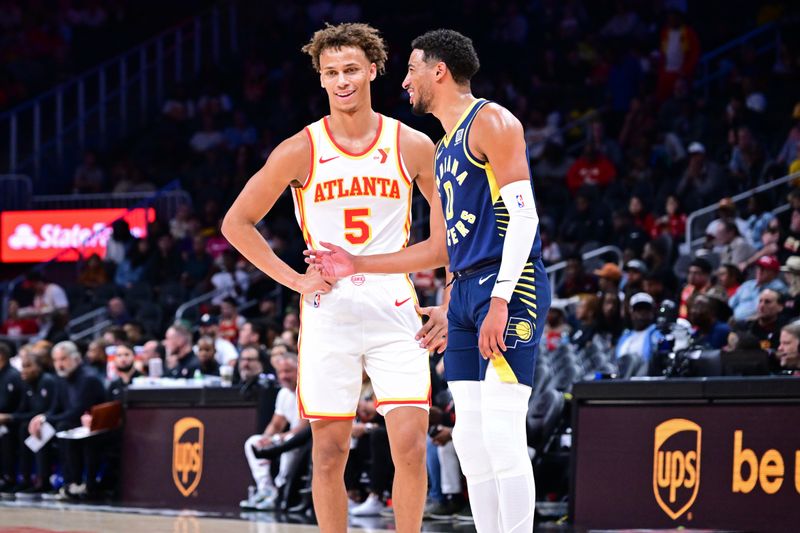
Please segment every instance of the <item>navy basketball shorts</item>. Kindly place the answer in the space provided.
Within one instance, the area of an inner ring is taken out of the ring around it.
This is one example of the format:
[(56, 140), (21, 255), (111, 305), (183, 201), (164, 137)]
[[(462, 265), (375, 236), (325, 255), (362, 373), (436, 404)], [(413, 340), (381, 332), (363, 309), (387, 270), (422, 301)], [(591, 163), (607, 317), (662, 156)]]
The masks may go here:
[[(527, 263), (508, 305), (508, 321), (504, 338), (507, 349), (501, 358), (491, 361), (501, 381), (532, 386), (539, 344), (551, 298), (550, 286), (546, 272), (541, 260)], [(499, 264), (456, 279), (452, 287), (448, 313), (448, 343), (444, 359), (446, 381), (481, 381), (485, 379), (486, 371), (490, 362), (481, 356), (478, 346), (479, 333), (490, 306), (491, 294), (499, 268)]]

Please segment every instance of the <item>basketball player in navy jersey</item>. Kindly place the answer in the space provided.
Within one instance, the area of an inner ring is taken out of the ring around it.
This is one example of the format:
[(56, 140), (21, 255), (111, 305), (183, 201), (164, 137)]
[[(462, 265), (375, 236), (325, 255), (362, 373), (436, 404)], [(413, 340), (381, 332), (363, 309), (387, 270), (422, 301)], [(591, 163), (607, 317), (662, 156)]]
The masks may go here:
[[(469, 487), (471, 507), (478, 532), (530, 533), (533, 529), (535, 492), (531, 461), (528, 456), (525, 423), (539, 341), (550, 302), (550, 289), (541, 257), (541, 245), (528, 156), (521, 123), (506, 108), (471, 95), (470, 80), (480, 66), (470, 39), (452, 30), (434, 30), (414, 39), (404, 85), (415, 113), (436, 115), (446, 132), (435, 151), (435, 178), (445, 220), (449, 266), (455, 278), (450, 295), (445, 372), (458, 414), (452, 437)], [(443, 244), (434, 237), (397, 253), (354, 257), (336, 245), (323, 243), (328, 251), (312, 252), (310, 261), (323, 267), (324, 274), (339, 277), (355, 272), (406, 272), (419, 262), (418, 253), (435, 254)]]

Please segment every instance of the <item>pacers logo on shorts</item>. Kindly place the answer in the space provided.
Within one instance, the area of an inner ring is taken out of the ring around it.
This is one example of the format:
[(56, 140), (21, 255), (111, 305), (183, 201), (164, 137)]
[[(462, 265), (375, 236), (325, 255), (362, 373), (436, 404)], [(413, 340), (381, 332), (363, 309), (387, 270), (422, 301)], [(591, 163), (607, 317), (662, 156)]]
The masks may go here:
[(513, 349), (520, 343), (524, 344), (530, 342), (533, 337), (533, 328), (532, 324), (528, 319), (512, 317), (509, 320), (504, 339), (504, 341), (508, 349)]
[(172, 470), (174, 483), (184, 497), (189, 497), (199, 484), (202, 475), (203, 459), (204, 425), (200, 420), (192, 417), (186, 417), (177, 421), (174, 426), (173, 447), (173, 461)]
[(702, 432), (700, 426), (689, 420), (676, 418), (665, 421), (655, 428), (654, 442), (653, 487), (655, 499), (663, 511), (674, 520), (678, 518), (690, 508), (697, 497), (700, 481), (701, 438)]

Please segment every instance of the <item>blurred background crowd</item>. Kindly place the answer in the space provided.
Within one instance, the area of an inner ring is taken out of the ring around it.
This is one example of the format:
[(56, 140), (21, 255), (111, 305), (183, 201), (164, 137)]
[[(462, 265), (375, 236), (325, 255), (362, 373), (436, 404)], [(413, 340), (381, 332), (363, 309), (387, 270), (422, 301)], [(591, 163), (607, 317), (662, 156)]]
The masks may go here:
[[(280, 141), (327, 113), (327, 99), (300, 47), (324, 22), (367, 21), (381, 29), (391, 48), (386, 75), (372, 83), (374, 108), (439, 138), (442, 133), (433, 119), (412, 116), (401, 85), (412, 37), (442, 24), (472, 36), (482, 62), (472, 93), (508, 106), (524, 125), (537, 200), (545, 263), (553, 267), (555, 297), (544, 331), (528, 430), (541, 498), (558, 499), (565, 494), (569, 421), (564, 410), (571, 384), (583, 378), (702, 373), (679, 355), (684, 349), (754, 353), (752, 371), (779, 374), (800, 370), (800, 187), (800, 176), (774, 183), (800, 169), (800, 39), (789, 28), (797, 24), (797, 6), (785, 1), (738, 2), (671, 0), (535, 0), (514, 2), (360, 3), (350, 0), (310, 0), (273, 8), (267, 3), (238, 3), (238, 52), (224, 62), (203, 65), (196, 78), (173, 84), (145, 125), (119, 143), (100, 143), (70, 155), (75, 163), (49, 179), (64, 195), (155, 193), (175, 180), (190, 199), (166, 218), (160, 216), (148, 224), (146, 237), (135, 237), (125, 221), (116, 221), (104, 256), (84, 256), (76, 265), (53, 264), (24, 272), (16, 265), (0, 265), (6, 276), (25, 275), (8, 292), (0, 331), (9, 347), (0, 349), (0, 380), (11, 367), (22, 369), (17, 404), (0, 389), (0, 423), (15, 429), (5, 436), (5, 483), (11, 492), (52, 490), (48, 476), (30, 477), (33, 462), (40, 472), (81, 453), (68, 450), (38, 452), (34, 462), (20, 443), (39, 414), (73, 428), (90, 406), (114, 397), (137, 376), (162, 366), (164, 375), (187, 378), (220, 374), (220, 366), (233, 368), (232, 382), (247, 387), (294, 387), (289, 366), (296, 368), (298, 326), (297, 297), (261, 275), (226, 242), (219, 230), (222, 216), (245, 183)], [(0, 109), (6, 109), (211, 4), (3, 0), (0, 4)], [(384, 512), (391, 476), (385, 432), (365, 386), (348, 472), (354, 516)], [(448, 516), (464, 510), (459, 471), (448, 433), (455, 418), (438, 358), (431, 359), (435, 401), (430, 437), (431, 515)], [(280, 257), (300, 271), (303, 245), (288, 191), (258, 228)], [(274, 478), (256, 477), (258, 489), (242, 506), (267, 510), (281, 503), (279, 465), (275, 460)], [(423, 304), (436, 304), (442, 296), (443, 272), (422, 272), (413, 276)], [(302, 430), (283, 410), (254, 443), (266, 450), (290, 424), (293, 437)], [(63, 475), (68, 498), (95, 492), (93, 470), (81, 481), (74, 466)], [(99, 308), (106, 325), (89, 335), (76, 335), (70, 320)], [(32, 400), (44, 389), (80, 381), (58, 404)], [(773, 25), (777, 36), (767, 49), (739, 36)], [(734, 41), (722, 59), (704, 61), (705, 54)], [(425, 238), (425, 219), (415, 219), (416, 239)]]

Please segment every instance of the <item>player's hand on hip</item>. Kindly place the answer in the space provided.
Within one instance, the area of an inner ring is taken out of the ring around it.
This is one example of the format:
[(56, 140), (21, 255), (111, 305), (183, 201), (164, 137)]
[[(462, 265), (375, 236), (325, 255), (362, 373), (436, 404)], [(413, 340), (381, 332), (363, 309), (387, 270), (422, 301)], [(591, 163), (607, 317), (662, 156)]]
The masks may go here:
[(304, 251), (305, 258), (306, 263), (318, 266), (326, 277), (339, 279), (356, 273), (355, 262), (355, 257), (344, 249), (334, 244), (322, 241), (320, 244), (327, 250), (319, 250), (313, 249)]
[(313, 266), (308, 269), (306, 273), (300, 276), (297, 286), (292, 288), (301, 294), (308, 294), (319, 293), (324, 294), (330, 292), (332, 285), (330, 282), (325, 280), (321, 271), (319, 268)]
[(421, 307), (415, 304), (415, 308), (418, 314), (423, 315), (429, 318), (422, 327), (416, 334), (415, 339), (420, 341), (420, 347), (425, 348), (430, 352), (443, 353), (447, 345), (447, 335), (448, 329), (447, 310), (445, 306), (441, 306)]
[(504, 342), (504, 338), (507, 326), (508, 318), (508, 305), (506, 301), (500, 298), (492, 297), (490, 303), (489, 310), (480, 328), (478, 344), (481, 355), (486, 359), (492, 359), (503, 354), (507, 348)]

